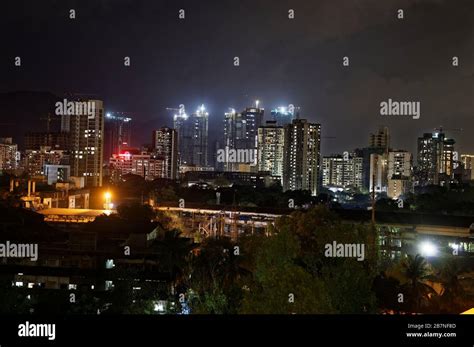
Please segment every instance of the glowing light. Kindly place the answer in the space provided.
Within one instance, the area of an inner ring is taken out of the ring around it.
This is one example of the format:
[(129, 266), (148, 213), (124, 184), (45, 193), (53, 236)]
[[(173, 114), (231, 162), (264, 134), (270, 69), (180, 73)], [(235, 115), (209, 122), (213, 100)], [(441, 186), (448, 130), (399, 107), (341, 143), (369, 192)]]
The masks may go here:
[(113, 205), (111, 201), (112, 194), (108, 191), (104, 193), (104, 209), (107, 210), (111, 210), (113, 207)]
[(155, 312), (164, 313), (166, 312), (166, 301), (162, 300), (159, 300), (154, 303), (154, 310)]
[(186, 113), (180, 111), (180, 113), (179, 114), (175, 114), (174, 117), (175, 122), (178, 119), (182, 119), (187, 120), (188, 117)]
[(433, 257), (431, 256), (436, 256), (438, 252), (436, 245), (431, 242), (427, 241), (423, 241), (425, 242), (420, 243), (419, 248), (420, 253), (422, 256)]
[(258, 108), (259, 102), (259, 100), (256, 100), (256, 108)]
[(111, 116), (110, 112), (109, 114), (108, 112), (106, 115), (107, 118), (110, 118)]

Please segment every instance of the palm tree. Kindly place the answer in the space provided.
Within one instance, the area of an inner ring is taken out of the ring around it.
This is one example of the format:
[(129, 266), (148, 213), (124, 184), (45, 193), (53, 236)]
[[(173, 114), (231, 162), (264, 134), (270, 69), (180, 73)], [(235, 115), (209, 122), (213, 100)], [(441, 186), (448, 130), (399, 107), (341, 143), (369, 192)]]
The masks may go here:
[(418, 254), (414, 257), (408, 255), (407, 259), (402, 264), (402, 273), (407, 281), (406, 286), (413, 306), (412, 307), (413, 311), (419, 312), (422, 306), (422, 303), (428, 301), (432, 295), (436, 293), (433, 288), (426, 284), (425, 281), (431, 279), (431, 272), (425, 259), (425, 258)]
[(451, 258), (438, 273), (438, 277), (443, 287), (443, 291), (441, 295), (441, 299), (442, 305), (448, 312), (457, 313), (453, 311), (458, 311), (462, 308), (458, 307), (465, 297), (465, 293), (463, 288), (460, 283), (459, 279), (459, 275), (464, 272), (461, 267), (459, 262)]

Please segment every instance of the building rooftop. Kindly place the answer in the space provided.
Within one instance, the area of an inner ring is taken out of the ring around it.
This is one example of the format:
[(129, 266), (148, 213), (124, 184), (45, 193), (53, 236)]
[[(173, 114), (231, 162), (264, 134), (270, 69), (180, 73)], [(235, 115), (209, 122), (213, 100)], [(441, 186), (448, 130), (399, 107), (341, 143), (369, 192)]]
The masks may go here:
[(115, 210), (111, 210), (79, 209), (57, 208), (50, 208), (46, 209), (37, 211), (39, 213), (43, 215), (50, 215), (73, 216), (85, 216), (96, 217), (104, 214), (108, 215), (115, 212)]

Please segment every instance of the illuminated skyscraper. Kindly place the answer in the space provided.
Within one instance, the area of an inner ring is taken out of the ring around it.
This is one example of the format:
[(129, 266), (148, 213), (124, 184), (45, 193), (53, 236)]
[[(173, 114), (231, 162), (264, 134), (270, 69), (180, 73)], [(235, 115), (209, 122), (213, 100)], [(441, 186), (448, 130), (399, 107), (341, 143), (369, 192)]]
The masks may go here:
[(163, 178), (173, 179), (177, 179), (178, 169), (178, 144), (177, 133), (175, 129), (174, 129), (164, 127), (157, 130), (153, 131), (153, 146), (152, 151), (155, 159), (163, 161), (162, 170), (160, 177)]
[(18, 144), (14, 144), (12, 138), (0, 138), (0, 173), (4, 170), (13, 170), (17, 168), (18, 163), (19, 159), (19, 155), (17, 145)]
[(208, 167), (208, 122), (209, 114), (202, 104), (195, 113), (188, 115), (185, 112), (183, 107), (179, 113), (174, 115), (174, 127), (178, 134), (179, 160), (179, 164), (183, 166), (193, 166)]
[(411, 179), (412, 173), (412, 155), (410, 152), (402, 150), (398, 150), (394, 151), (390, 151), (388, 154), (388, 179), (390, 179), (394, 176), (402, 176)]
[(419, 185), (437, 185), (446, 183), (452, 176), (454, 167), (454, 139), (446, 138), (444, 133), (440, 132), (436, 132), (432, 133), (425, 133), (422, 137), (418, 138), (417, 180)]
[(285, 143), (284, 128), (281, 126), (277, 126), (275, 121), (267, 121), (265, 125), (258, 128), (258, 137), (257, 141), (258, 145), (258, 171), (268, 171), (273, 176), (279, 176), (283, 183), (283, 167)]
[(363, 157), (356, 157), (352, 152), (351, 154), (347, 153), (347, 155), (335, 155), (322, 157), (322, 185), (325, 187), (338, 187), (345, 188), (347, 187), (362, 188), (363, 184), (362, 179)]
[(474, 155), (472, 154), (462, 154), (461, 157), (461, 161), (463, 169), (466, 170), (466, 171), (469, 176), (470, 180), (474, 180)]
[(292, 124), (285, 127), (285, 143), (286, 147), (285, 152), (284, 175), (284, 190), (308, 190), (314, 196), (318, 194), (319, 190), (320, 158), (320, 150), (321, 128), (320, 124), (309, 123), (304, 119), (295, 119)]
[(99, 100), (88, 100), (83, 102), (92, 103), (94, 112), (91, 114), (67, 114), (62, 116), (62, 130), (69, 133), (69, 144), (70, 156), (71, 176), (85, 177), (85, 185), (93, 187), (102, 185), (103, 155), (104, 123), (104, 112), (103, 101)]
[(375, 193), (386, 193), (388, 186), (388, 161), (386, 153), (381, 154), (372, 153), (370, 156), (370, 161), (369, 184), (369, 192), (375, 191)]
[[(234, 109), (231, 109), (229, 113), (225, 113), (224, 126), (224, 145), (230, 149), (241, 150), (249, 150), (256, 151), (257, 147), (257, 140), (258, 128), (263, 124), (264, 108), (250, 107), (240, 113), (236, 113)], [(242, 165), (235, 163), (227, 163), (224, 166), (224, 170), (229, 171), (240, 171), (244, 165), (249, 169), (250, 164)]]

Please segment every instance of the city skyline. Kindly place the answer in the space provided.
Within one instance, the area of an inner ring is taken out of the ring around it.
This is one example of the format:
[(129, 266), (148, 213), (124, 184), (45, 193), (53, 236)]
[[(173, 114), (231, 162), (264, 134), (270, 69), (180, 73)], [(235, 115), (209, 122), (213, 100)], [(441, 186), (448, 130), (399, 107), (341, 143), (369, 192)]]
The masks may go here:
[[(456, 139), (456, 147), (458, 154), (470, 154), (474, 153), (474, 146), (472, 151), (463, 151), (460, 149), (466, 147), (473, 141), (460, 141), (460, 139), (465, 138), (461, 135), (469, 130), (464, 127), (456, 128), (433, 124), (432, 128), (421, 129), (411, 138), (405, 143), (400, 143), (401, 134), (396, 134), (389, 139), (400, 146), (391, 146), (395, 149), (403, 149), (413, 153), (415, 160), (417, 153), (418, 138), (425, 134), (430, 133), (441, 132), (445, 134), (447, 138)], [(366, 127), (360, 137), (364, 137), (361, 142), (350, 142), (347, 146), (338, 151), (330, 148), (340, 148), (339, 141), (340, 137), (335, 136), (326, 129), (323, 123), (320, 123), (323, 131), (321, 142), (325, 144), (321, 146), (321, 152), (323, 156), (328, 156), (342, 153), (346, 151), (352, 151), (356, 149), (366, 147), (368, 142), (367, 138), (378, 129), (385, 127), (391, 122), (387, 122), (373, 123), (370, 127)], [(239, 114), (243, 112), (237, 110), (255, 107), (250, 105), (239, 108), (229, 107), (219, 115), (210, 110), (203, 103), (199, 103), (195, 107), (196, 111), (191, 111), (190, 115), (199, 111), (199, 108), (204, 106), (210, 120), (214, 118), (214, 122), (209, 121), (208, 124), (214, 128), (220, 124), (216, 132), (209, 130), (209, 134), (208, 157), (216, 154), (212, 152), (212, 143), (222, 140), (222, 131), (226, 127), (221, 125), (230, 109)], [(0, 128), (0, 137), (12, 137), (15, 143), (19, 144), (19, 148), (28, 149), (28, 138), (26, 137), (28, 133), (38, 134), (42, 133), (45, 137), (48, 132), (47, 126), (51, 127), (49, 119), (46, 123), (47, 118), (40, 117), (40, 131), (33, 132), (34, 126), (25, 130), (24, 126), (11, 130), (14, 123), (4, 123), (9, 126)], [(134, 126), (135, 118), (123, 118), (132, 125), (128, 125), (127, 138), (132, 140), (127, 146), (137, 148), (151, 144), (149, 131), (137, 134)], [(283, 108), (287, 109), (293, 107), (292, 102), (291, 104), (274, 106), (268, 108), (262, 107), (258, 107), (263, 111), (262, 126), (268, 121), (272, 121), (275, 119), (272, 112)], [(173, 109), (178, 110), (178, 108), (166, 108), (164, 112), (168, 114), (169, 126), (165, 125), (156, 125), (152, 130), (157, 130), (164, 127), (174, 128), (174, 124), (175, 113), (172, 112)], [(114, 114), (125, 114), (131, 117), (135, 113), (127, 111), (116, 111), (108, 109), (104, 101), (106, 119)], [(50, 136), (61, 136), (60, 125), (60, 116), (57, 128), (50, 129)], [(305, 114), (298, 110), (297, 118), (311, 120)], [(186, 106), (182, 103), (176, 106)], [(54, 112), (54, 107), (49, 111)], [(302, 106), (294, 106), (300, 109)], [(391, 129), (391, 135), (395, 134)], [(62, 97), (57, 100), (63, 101)], [(260, 100), (255, 100), (254, 105), (256, 101), (261, 102)], [(220, 119), (216, 119), (218, 115)], [(329, 148), (332, 145), (337, 144)]]
[[(267, 7), (263, 1), (211, 6), (204, 11), (191, 1), (184, 1), (182, 5), (141, 3), (100, 1), (94, 4), (76, 6), (72, 3), (51, 7), (31, 3), (26, 10), (33, 24), (24, 26), (26, 18), (14, 3), (5, 4), (0, 25), (4, 29), (17, 28), (16, 35), (5, 36), (5, 46), (0, 62), (0, 93), (18, 90), (45, 90), (61, 95), (66, 91), (94, 94), (105, 102), (107, 110), (129, 111), (135, 115), (134, 133), (137, 137), (148, 138), (148, 129), (173, 125), (165, 108), (185, 104), (191, 109), (204, 103), (209, 111), (210, 138), (219, 133), (221, 116), (230, 106), (239, 109), (250, 106), (257, 98), (268, 112), (275, 107), (291, 104), (301, 107), (301, 116), (323, 125), (323, 136), (338, 136), (335, 140), (322, 138), (322, 154), (340, 153), (366, 141), (366, 124), (387, 125), (396, 136), (393, 145), (415, 153), (417, 136), (436, 127), (463, 128), (463, 132), (456, 135), (460, 152), (474, 153), (474, 145), (471, 141), (473, 100), (470, 96), (473, 84), (473, 27), (469, 25), (474, 9), (473, 2), (425, 1), (407, 0), (337, 5), (326, 2), (310, 4), (301, 0)], [(380, 115), (379, 104), (389, 99), (421, 102), (421, 118), (415, 119)], [(52, 59), (46, 58), (46, 52), (52, 52), (57, 45), (70, 39), (99, 53), (93, 60), (85, 54), (71, 55), (65, 50), (58, 50)], [(44, 123), (28, 112), (21, 118), (44, 128)], [(233, 28), (231, 18), (237, 18), (247, 24)], [(68, 18), (69, 8), (74, 8), (78, 14), (74, 20)], [(13, 65), (16, 56), (23, 57), (21, 67)], [(294, 19), (286, 21), (289, 9), (294, 9)], [(404, 19), (399, 19), (396, 13), (399, 8), (404, 9)], [(178, 10), (185, 8), (185, 20), (180, 20)], [(123, 66), (124, 57), (130, 57), (130, 66)], [(343, 57), (349, 57), (349, 66), (343, 66)], [(458, 67), (452, 64), (452, 57), (458, 57)], [(239, 57), (240, 66), (234, 66), (234, 57)], [(146, 38), (140, 41), (134, 40), (136, 34)], [(156, 20), (161, 22), (160, 30), (156, 30)], [(49, 39), (36, 40), (46, 33)], [(0, 136), (8, 136), (3, 126)], [(140, 15), (140, 23), (132, 20)], [(217, 32), (212, 29), (216, 26), (222, 28)], [(46, 18), (56, 18), (46, 24)], [(121, 39), (113, 40), (112, 35)]]

